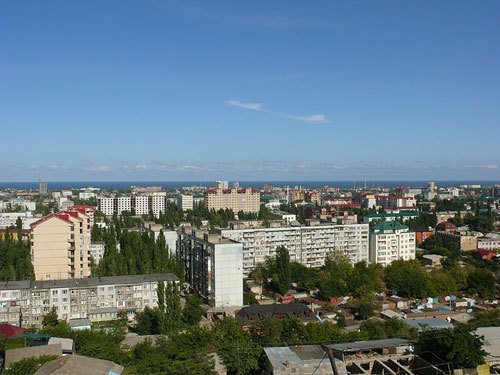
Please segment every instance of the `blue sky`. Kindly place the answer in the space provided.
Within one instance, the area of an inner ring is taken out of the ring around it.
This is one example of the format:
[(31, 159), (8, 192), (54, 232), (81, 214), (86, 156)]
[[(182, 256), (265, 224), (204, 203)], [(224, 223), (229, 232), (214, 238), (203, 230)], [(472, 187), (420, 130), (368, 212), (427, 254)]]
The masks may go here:
[(500, 73), (498, 66), (500, 59), (500, 2), (496, 1), (260, 1), (174, 1), (163, 0), (55, 1), (4, 1), (0, 6), (0, 123), (3, 136), (0, 149), (0, 181), (33, 181), (39, 177), (48, 181), (105, 180), (191, 180), (215, 179), (268, 180), (293, 179), (313, 180), (384, 179), (500, 179)]

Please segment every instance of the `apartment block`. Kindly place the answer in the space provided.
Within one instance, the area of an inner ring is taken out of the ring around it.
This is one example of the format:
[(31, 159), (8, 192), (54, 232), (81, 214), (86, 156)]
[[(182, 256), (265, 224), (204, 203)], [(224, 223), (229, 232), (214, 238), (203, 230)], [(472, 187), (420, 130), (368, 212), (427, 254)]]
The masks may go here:
[(185, 265), (186, 279), (194, 289), (196, 289), (209, 305), (214, 307), (233, 306), (243, 306), (243, 245), (216, 234), (209, 234), (203, 231), (184, 228), (180, 249), (180, 253)]
[[(23, 327), (35, 326), (40, 327), (44, 315), (51, 311), (52, 306), (56, 307), (58, 318), (63, 320), (86, 318), (100, 309), (115, 308), (129, 312), (141, 311), (147, 306), (153, 308), (157, 306), (157, 296), (156, 292), (158, 281), (171, 282), (178, 282), (179, 278), (172, 274), (150, 274), (146, 275), (138, 275), (92, 278), (78, 280), (72, 279), (48, 281), (20, 281), (0, 282), (0, 306), (18, 306), (21, 311), (21, 323)], [(15, 320), (15, 314), (8, 319)], [(0, 313), (4, 310), (0, 309)]]
[(260, 191), (251, 188), (239, 189), (233, 188), (231, 189), (209, 189), (204, 192), (204, 202), (206, 207), (210, 210), (231, 209), (236, 213), (240, 211), (247, 213), (257, 213), (260, 209)]
[(181, 211), (193, 210), (193, 196), (191, 195), (179, 194), (177, 198), (177, 206)]
[(54, 280), (76, 278), (85, 278), (90, 276), (91, 217), (86, 214), (86, 208), (70, 207), (68, 210), (46, 216), (31, 224), (31, 256), (36, 280)]
[(406, 260), (415, 259), (416, 242), (415, 241), (415, 232), (411, 232), (408, 227), (397, 221), (383, 221), (372, 228), (370, 232), (370, 262), (379, 263), (386, 266), (399, 259)]
[(247, 276), (256, 265), (265, 261), (266, 257), (275, 255), (277, 246), (285, 246), (290, 254), (290, 260), (300, 263), (308, 267), (319, 267), (323, 265), (328, 254), (333, 253), (345, 254), (349, 257), (352, 263), (363, 261), (368, 261), (369, 249), (369, 224), (330, 225), (306, 226), (289, 226), (277, 228), (223, 229), (218, 231), (222, 236), (243, 244), (243, 273)]
[(141, 215), (148, 214), (152, 211), (155, 216), (159, 216), (160, 212), (165, 212), (167, 207), (167, 197), (165, 192), (154, 192), (149, 195), (138, 195), (114, 197), (97, 197), (97, 209), (102, 212), (107, 216), (111, 216), (114, 214), (120, 215), (125, 211), (131, 212), (137, 215)]

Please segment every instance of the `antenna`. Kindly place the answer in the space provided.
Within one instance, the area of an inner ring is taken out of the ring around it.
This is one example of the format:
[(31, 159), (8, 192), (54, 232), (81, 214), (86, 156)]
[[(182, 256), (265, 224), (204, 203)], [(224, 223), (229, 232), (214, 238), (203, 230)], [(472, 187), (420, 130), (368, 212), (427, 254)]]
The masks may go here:
[(356, 181), (354, 176), (353, 181), (353, 188), (355, 191), (356, 187)]
[(364, 188), (366, 191), (367, 185), (367, 179), (365, 175), (364, 184)]

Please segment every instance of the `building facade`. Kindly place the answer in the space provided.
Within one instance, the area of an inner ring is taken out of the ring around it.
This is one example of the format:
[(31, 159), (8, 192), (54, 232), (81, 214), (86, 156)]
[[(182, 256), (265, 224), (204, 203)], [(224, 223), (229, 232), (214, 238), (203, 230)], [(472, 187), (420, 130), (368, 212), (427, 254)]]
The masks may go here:
[(363, 261), (368, 261), (369, 243), (369, 224), (352, 224), (349, 225), (288, 226), (276, 228), (223, 229), (218, 231), (222, 236), (243, 244), (243, 272), (246, 276), (257, 264), (265, 262), (266, 257), (275, 255), (277, 247), (285, 246), (290, 254), (290, 260), (300, 263), (308, 267), (319, 267), (323, 265), (328, 254), (333, 253), (343, 254), (349, 257), (352, 263)]
[(260, 209), (260, 191), (251, 188), (241, 189), (231, 188), (233, 189), (209, 189), (204, 192), (204, 202), (206, 207), (210, 210), (231, 209), (235, 213), (242, 211), (246, 213), (257, 213)]
[(20, 306), (21, 312), (22, 327), (28, 327), (32, 326), (41, 327), (43, 316), (51, 311), (52, 306), (56, 307), (58, 318), (63, 320), (88, 318), (91, 311), (104, 308), (115, 308), (128, 311), (141, 311), (147, 306), (153, 308), (157, 306), (157, 295), (156, 290), (158, 281), (171, 282), (178, 282), (178, 278), (172, 274), (149, 274), (145, 275), (138, 275), (91, 278), (79, 280), (35, 281), (20, 281), (0, 282), (0, 306)]
[(177, 206), (181, 211), (193, 210), (193, 196), (191, 195), (179, 194), (177, 198)]
[(31, 256), (36, 280), (53, 280), (77, 278), (85, 278), (90, 276), (91, 218), (85, 213), (87, 209), (72, 207), (65, 211), (49, 215), (31, 224)]
[(180, 255), (185, 265), (186, 279), (190, 284), (204, 299), (212, 307), (235, 306), (243, 306), (243, 245), (216, 234), (209, 234), (203, 231), (185, 228), (181, 238)]
[(375, 263), (379, 263), (386, 266), (399, 259), (406, 260), (415, 259), (415, 252), (416, 248), (415, 237), (415, 232), (410, 232), (408, 227), (396, 221), (383, 221), (372, 228), (370, 232), (370, 262)]

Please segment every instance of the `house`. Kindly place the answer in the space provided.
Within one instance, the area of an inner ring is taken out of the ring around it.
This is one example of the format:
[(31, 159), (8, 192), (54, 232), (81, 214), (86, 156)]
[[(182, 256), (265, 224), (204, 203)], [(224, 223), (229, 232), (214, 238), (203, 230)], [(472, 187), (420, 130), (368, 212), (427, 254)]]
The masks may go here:
[(420, 262), (424, 265), (429, 265), (434, 267), (438, 267), (441, 266), (441, 263), (443, 256), (435, 254), (428, 254), (422, 256), (422, 261)]
[(494, 251), (483, 249), (477, 249), (475, 253), (475, 257), (476, 259), (485, 260), (490, 260), (496, 257), (497, 255)]
[(62, 357), (61, 356), (57, 359), (47, 362), (36, 371), (35, 375), (64, 375), (68, 374), (75, 375), (86, 375), (90, 374), (95, 375), (120, 375), (123, 373), (124, 367), (115, 363), (110, 361), (77, 355), (70, 355)]
[(404, 318), (405, 316), (405, 320), (416, 320), (434, 318), (439, 318), (445, 320), (448, 318), (459, 315), (460, 313), (459, 311), (449, 310), (444, 311), (438, 310), (434, 311), (411, 312), (409, 312), (405, 313)]
[(428, 238), (433, 234), (432, 230), (428, 230), (430, 229), (422, 226), (417, 226), (415, 227), (411, 227), (410, 230), (411, 231), (415, 232), (417, 244), (420, 245)]
[(435, 318), (427, 318), (425, 319), (409, 320), (405, 320), (405, 323), (412, 327), (416, 327), (420, 332), (428, 328), (431, 329), (448, 329), (453, 328), (453, 324), (450, 323), (443, 319)]
[(326, 354), (324, 349), (319, 345), (303, 345), (299, 346), (277, 347), (266, 347), (264, 350), (266, 357), (266, 363), (264, 373), (276, 375), (287, 374), (302, 374), (333, 375), (334, 373), (331, 364), (329, 360), (324, 360)]
[(23, 328), (10, 324), (0, 324), (0, 335), (7, 337), (5, 338), (9, 338), (21, 335), (28, 331), (26, 330), (28, 329)]
[(278, 304), (265, 305), (252, 305), (242, 308), (236, 315), (236, 317), (241, 319), (244, 325), (247, 325), (253, 322), (265, 319), (265, 318), (272, 317), (281, 320), (287, 320), (293, 317), (300, 319), (303, 323), (316, 322), (319, 320), (316, 314), (307, 306), (301, 303), (296, 303)]
[(56, 344), (60, 344), (61, 346), (63, 355), (68, 354), (74, 354), (75, 350), (74, 343), (73, 339), (69, 338), (51, 337), (50, 337), (48, 341), (48, 345)]
[(441, 222), (435, 227), (436, 231), (440, 231), (448, 233), (452, 233), (456, 231), (457, 230), (457, 226), (454, 224), (450, 222), (446, 221), (442, 222)]
[(49, 345), (42, 345), (38, 346), (26, 347), (14, 349), (9, 349), (5, 351), (5, 360), (4, 367), (9, 368), (11, 364), (22, 360), (28, 358), (37, 358), (43, 356), (62, 356), (62, 349), (61, 344), (53, 344)]
[(72, 330), (78, 330), (91, 329), (91, 322), (89, 319), (85, 318), (80, 318), (82, 319), (70, 319), (68, 325)]
[(500, 327), (480, 327), (476, 329), (476, 334), (484, 337), (483, 349), (488, 353), (485, 358), (485, 362), (490, 365), (500, 365)]

